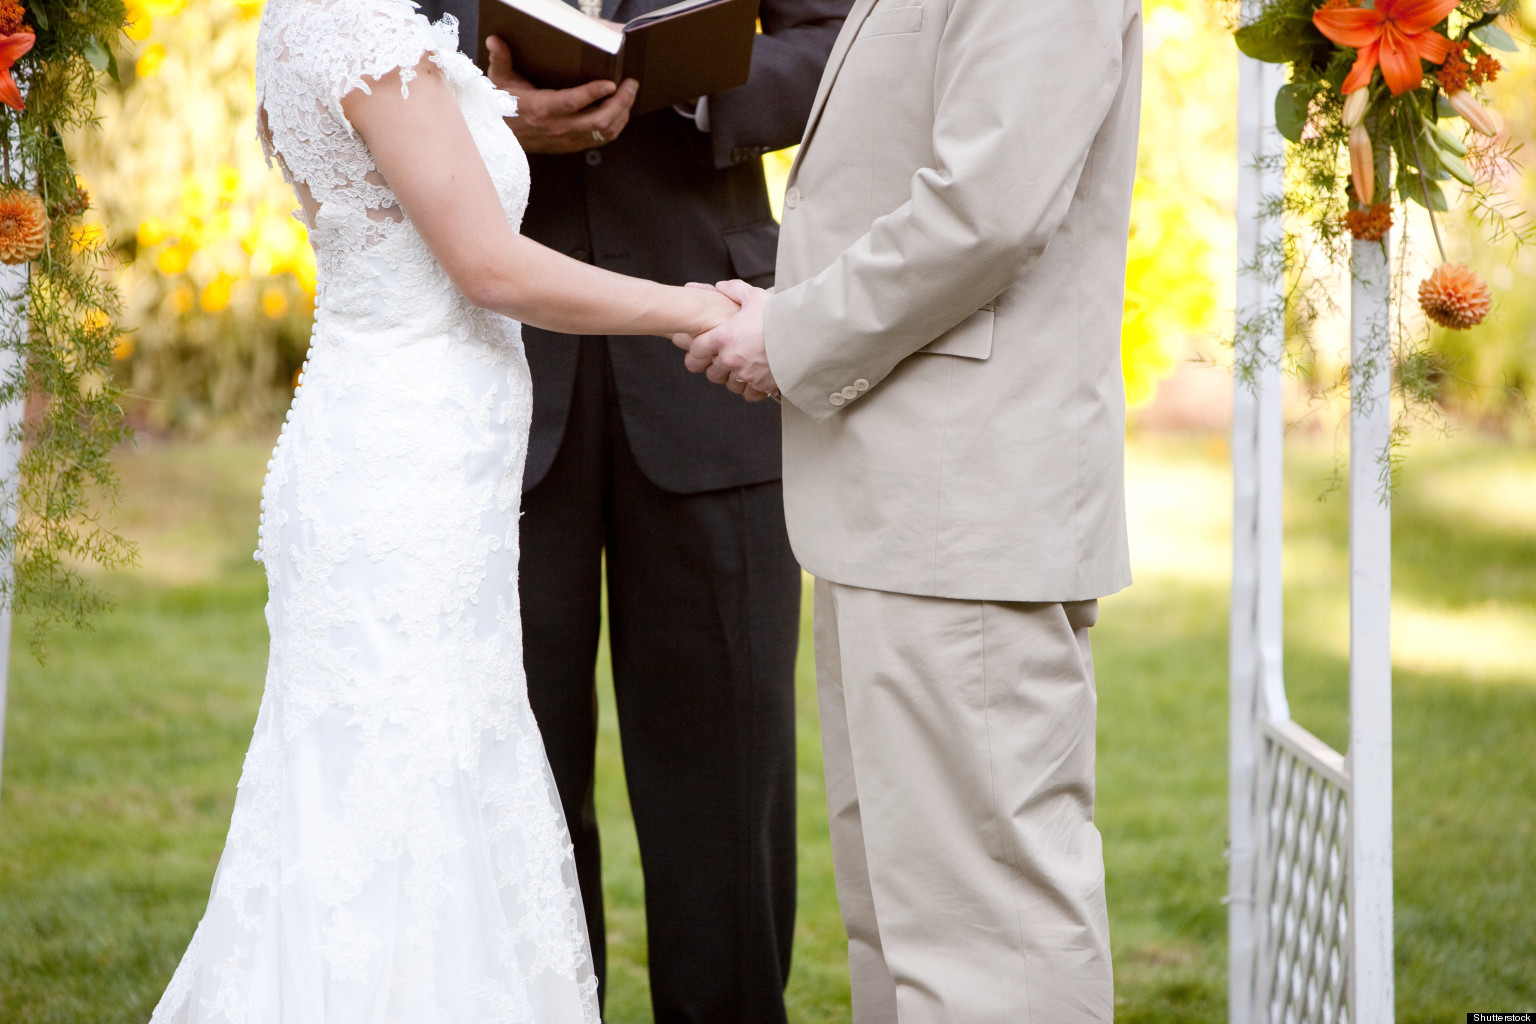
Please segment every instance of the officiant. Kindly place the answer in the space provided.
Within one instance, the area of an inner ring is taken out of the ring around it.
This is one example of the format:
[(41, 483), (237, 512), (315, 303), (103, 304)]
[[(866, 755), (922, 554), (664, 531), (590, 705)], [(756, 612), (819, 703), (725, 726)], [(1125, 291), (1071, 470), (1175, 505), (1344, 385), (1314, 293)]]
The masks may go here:
[[(604, 979), (605, 943), (598, 832), (593, 796), (597, 712), (594, 685), (605, 569), (617, 718), (644, 874), (654, 1020), (668, 1024), (782, 1024), (796, 901), (794, 696), (801, 576), (786, 539), (780, 485), (780, 422), (776, 404), (748, 405), (686, 370), (669, 340), (563, 336), (525, 327), (524, 338), (534, 382), (534, 422), (524, 482), (520, 579), (529, 692), (570, 826), (598, 977)], [(521, 77), (502, 46), (493, 48), (491, 79), (519, 99), (519, 116), (507, 121), (529, 154), (533, 183), (523, 233), (579, 260), (669, 284), (737, 278), (771, 285), (779, 230), (770, 213), (761, 156), (800, 141), (824, 65), (852, 0), (763, 0), (748, 84), (683, 106), (631, 117), (635, 88), (600, 82), (565, 90), (541, 89)], [(458, 18), (461, 50), (476, 54), (478, 0), (423, 0), (424, 14)], [(569, 0), (590, 16), (622, 22), (665, 6), (672, 0)]]

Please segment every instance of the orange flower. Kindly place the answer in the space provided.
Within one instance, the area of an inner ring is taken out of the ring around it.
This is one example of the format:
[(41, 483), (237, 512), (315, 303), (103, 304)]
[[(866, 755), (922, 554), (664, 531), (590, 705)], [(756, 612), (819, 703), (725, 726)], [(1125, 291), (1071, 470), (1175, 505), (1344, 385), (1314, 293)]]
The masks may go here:
[(1456, 93), (1466, 88), (1473, 73), (1473, 67), (1466, 61), (1467, 41), (1452, 42), (1447, 58), (1435, 74), (1442, 89), (1447, 93)]
[(1443, 264), (1420, 284), (1419, 297), (1421, 306), (1428, 317), (1437, 324), (1450, 329), (1464, 330), (1481, 323), (1491, 308), (1491, 293), (1486, 283), (1471, 269), (1462, 264)]
[(16, 60), (31, 50), (35, 42), (35, 35), (30, 31), (22, 31), (0, 37), (0, 101), (19, 112), (24, 109), (24, 101), (19, 89), (11, 74), (11, 69)]
[(1378, 0), (1373, 9), (1343, 7), (1317, 10), (1312, 19), (1321, 33), (1338, 45), (1358, 49), (1357, 59), (1343, 86), (1342, 92), (1352, 93), (1369, 85), (1374, 69), (1380, 64), (1384, 78), (1395, 96), (1421, 86), (1423, 77), (1422, 61), (1438, 64), (1444, 62), (1450, 51), (1450, 40), (1432, 30), (1457, 6), (1459, 0)]
[(22, 28), (24, 21), (24, 10), (18, 0), (0, 0), (0, 36), (9, 35), (17, 32)]
[(1366, 241), (1380, 241), (1393, 225), (1392, 208), (1389, 203), (1372, 204), (1368, 209), (1355, 209), (1347, 212), (1344, 219), (1345, 225), (1354, 238)]
[(41, 254), (46, 243), (48, 223), (44, 201), (34, 193), (19, 189), (11, 189), (0, 193), (0, 263), (11, 264), (25, 263)]
[(1488, 54), (1479, 54), (1471, 73), (1472, 80), (1479, 85), (1495, 81), (1502, 68), (1502, 63)]

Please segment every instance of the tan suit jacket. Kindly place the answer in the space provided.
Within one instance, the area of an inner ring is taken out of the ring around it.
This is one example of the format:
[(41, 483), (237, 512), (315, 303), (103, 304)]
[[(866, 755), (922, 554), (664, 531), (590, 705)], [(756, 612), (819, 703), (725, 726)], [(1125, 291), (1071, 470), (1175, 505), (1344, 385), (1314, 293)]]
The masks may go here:
[(1000, 601), (1076, 601), (1104, 596), (1129, 584), (1123, 485), (1124, 400), (1119, 347), (1130, 202), (1135, 168), (1140, 92), (1141, 0), (857, 0), (831, 57), (787, 193), (775, 293), (764, 318), (768, 360), (784, 397), (784, 490), (791, 541), (803, 565), (817, 577), (852, 586), (918, 595)]

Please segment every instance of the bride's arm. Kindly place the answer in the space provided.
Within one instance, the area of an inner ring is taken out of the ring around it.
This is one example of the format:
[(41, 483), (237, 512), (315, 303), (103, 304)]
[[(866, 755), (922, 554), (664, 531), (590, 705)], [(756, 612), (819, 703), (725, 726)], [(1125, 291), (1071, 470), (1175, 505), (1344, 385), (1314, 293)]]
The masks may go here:
[(488, 172), (448, 84), (432, 59), (423, 57), (409, 86), (409, 99), (402, 96), (398, 70), (384, 76), (366, 92), (355, 90), (342, 98), (343, 111), (367, 145), (378, 170), (435, 257), (468, 301), (531, 325), (567, 334), (673, 335), (702, 333), (728, 318), (738, 306), (715, 291), (666, 286), (606, 271), (567, 257), (518, 234), (509, 225)]

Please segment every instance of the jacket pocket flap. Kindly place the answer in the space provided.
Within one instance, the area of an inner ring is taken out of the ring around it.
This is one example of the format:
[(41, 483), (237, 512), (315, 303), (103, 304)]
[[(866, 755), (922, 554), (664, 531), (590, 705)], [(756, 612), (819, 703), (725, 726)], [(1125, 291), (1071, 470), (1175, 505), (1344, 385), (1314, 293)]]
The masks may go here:
[(915, 33), (920, 32), (923, 26), (923, 8), (919, 6), (905, 6), (878, 10), (870, 14), (862, 25), (857, 38), (864, 39), (878, 36)]
[(736, 277), (746, 281), (774, 274), (776, 264), (779, 225), (771, 220), (723, 232), (722, 236), (733, 272)]
[(943, 354), (975, 359), (987, 359), (992, 352), (995, 315), (994, 309), (990, 305), (979, 310), (955, 327), (919, 350), (918, 354)]

